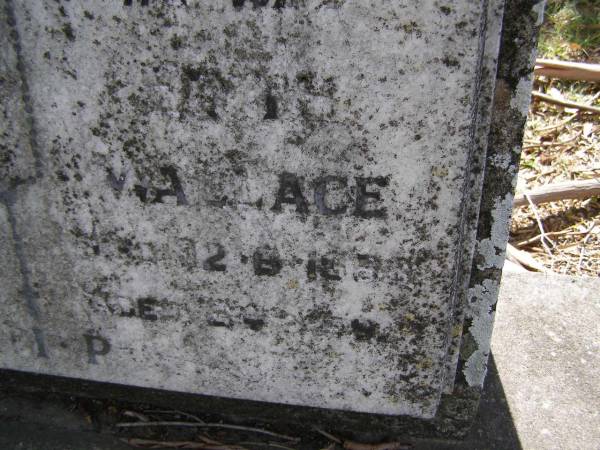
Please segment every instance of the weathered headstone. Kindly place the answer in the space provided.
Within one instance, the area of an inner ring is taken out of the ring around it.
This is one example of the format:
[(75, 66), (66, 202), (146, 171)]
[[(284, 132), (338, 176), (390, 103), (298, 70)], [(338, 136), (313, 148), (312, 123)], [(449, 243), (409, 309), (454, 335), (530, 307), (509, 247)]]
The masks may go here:
[(406, 420), (432, 422), (442, 433), (469, 419), (484, 377), (499, 273), (503, 258), (524, 109), (528, 100), (528, 68), (541, 4), (509, 1), (498, 83), (496, 79), (504, 1), (223, 0), (70, 2), (6, 0), (2, 20), (2, 205), (0, 366), (7, 369), (230, 398), (392, 416), (391, 425)]

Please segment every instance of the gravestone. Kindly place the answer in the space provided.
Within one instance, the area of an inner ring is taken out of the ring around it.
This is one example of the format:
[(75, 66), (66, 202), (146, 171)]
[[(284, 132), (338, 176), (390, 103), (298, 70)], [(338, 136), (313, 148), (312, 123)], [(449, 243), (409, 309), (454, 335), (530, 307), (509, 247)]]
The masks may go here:
[(542, 6), (536, 2), (499, 1), (270, 0), (69, 2), (10, 0), (2, 12), (2, 206), (0, 367), (7, 370), (150, 388), (287, 407), (309, 412), (317, 408), (347, 417), (377, 417), (390, 428), (422, 423), (442, 434), (459, 432), (472, 417), (484, 378), (519, 151), (519, 141), (530, 90), (528, 70)]

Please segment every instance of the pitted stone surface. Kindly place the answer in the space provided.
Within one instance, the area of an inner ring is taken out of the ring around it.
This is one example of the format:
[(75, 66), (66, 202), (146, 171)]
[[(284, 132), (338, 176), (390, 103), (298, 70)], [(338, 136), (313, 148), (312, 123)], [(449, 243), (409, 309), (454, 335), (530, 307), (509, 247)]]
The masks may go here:
[(25, 151), (2, 153), (2, 177), (22, 180), (3, 190), (1, 367), (227, 397), (425, 418), (434, 416), (443, 390), (453, 386), (446, 367), (458, 358), (450, 343), (460, 335), (462, 317), (456, 313), (470, 269), (482, 168), (473, 164), (485, 155), (489, 102), (481, 106), (480, 97), (491, 98), (501, 16), (500, 2), (375, 1), (130, 1), (101, 2), (7, 1), (3, 19), (13, 25), (3, 38), (11, 43), (1, 63), (10, 81), (3, 106), (11, 122), (3, 129), (2, 150), (21, 146)]

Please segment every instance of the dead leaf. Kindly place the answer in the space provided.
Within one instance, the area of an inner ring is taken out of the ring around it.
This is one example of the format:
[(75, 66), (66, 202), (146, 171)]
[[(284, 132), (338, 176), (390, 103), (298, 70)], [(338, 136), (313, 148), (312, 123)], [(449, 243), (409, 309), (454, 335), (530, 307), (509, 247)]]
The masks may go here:
[(553, 155), (549, 154), (541, 154), (539, 158), (539, 163), (542, 165), (551, 165), (554, 159)]

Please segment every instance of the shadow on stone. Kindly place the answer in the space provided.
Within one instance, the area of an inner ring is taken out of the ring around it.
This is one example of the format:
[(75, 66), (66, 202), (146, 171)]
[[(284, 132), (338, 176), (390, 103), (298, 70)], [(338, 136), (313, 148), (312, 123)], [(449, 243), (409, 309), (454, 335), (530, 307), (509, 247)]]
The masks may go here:
[[(96, 426), (84, 420), (82, 415), (73, 412), (82, 401), (88, 404), (97, 403), (99, 408), (104, 409), (109, 405), (115, 405), (114, 401), (107, 403), (103, 401), (79, 399), (59, 395), (41, 396), (16, 390), (9, 387), (12, 383), (8, 382), (3, 385), (9, 388), (4, 391), (0, 403), (1, 415), (9, 422), (5, 428), (0, 427), (0, 444), (10, 446), (17, 443), (23, 444), (25, 449), (41, 448), (50, 449), (61, 448), (61, 436), (64, 435), (65, 449), (79, 438), (83, 441), (97, 441), (99, 449), (119, 449), (123, 447), (117, 436), (110, 436), (112, 427), (105, 424)], [(398, 439), (414, 443), (414, 450), (455, 450), (459, 449), (518, 450), (522, 449), (494, 359), (492, 354), (489, 359), (488, 374), (478, 413), (472, 428), (464, 441), (450, 441), (438, 439)], [(303, 442), (304, 448), (321, 448), (323, 444), (318, 436)], [(15, 376), (31, 381), (38, 377), (31, 378), (24, 374), (19, 377), (13, 372), (5, 381)], [(52, 377), (55, 388), (60, 386), (60, 379)], [(33, 427), (38, 427), (38, 435), (28, 432)], [(124, 396), (125, 392), (117, 392), (117, 397)], [(55, 446), (49, 445), (50, 441), (55, 442)], [(39, 392), (39, 386), (32, 391)], [(128, 405), (134, 408), (140, 405)], [(50, 388), (46, 392), (54, 390)]]
[(484, 450), (522, 450), (517, 431), (509, 407), (498, 371), (492, 353), (488, 362), (488, 371), (484, 389), (475, 421), (467, 437), (464, 441), (451, 443), (447, 442), (428, 440), (416, 442), (414, 450), (442, 450), (447, 449)]

